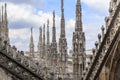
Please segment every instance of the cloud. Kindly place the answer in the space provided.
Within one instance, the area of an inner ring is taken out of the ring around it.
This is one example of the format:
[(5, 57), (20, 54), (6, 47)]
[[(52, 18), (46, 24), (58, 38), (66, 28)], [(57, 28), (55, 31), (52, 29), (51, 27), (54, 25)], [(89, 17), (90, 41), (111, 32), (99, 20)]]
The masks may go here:
[(24, 50), (24, 51), (28, 49), (28, 44), (30, 37), (29, 39), (30, 33), (29, 35), (30, 29), (29, 31), (26, 27), (26, 29), (24, 28), (22, 29), (9, 29), (9, 35), (11, 44), (16, 46), (18, 49), (19, 50)]
[[(10, 32), (9, 30), (10, 34), (9, 33), (10, 37), (10, 40), (12, 45), (16, 45), (20, 50), (28, 50), (30, 41), (29, 38), (30, 40), (29, 36), (30, 38), (30, 30), (29, 32), (30, 27), (33, 27), (34, 29), (33, 35), (34, 35), (35, 50), (37, 51), (38, 38), (39, 34), (39, 27), (42, 26), (43, 26), (44, 22), (46, 26), (47, 20), (48, 18), (50, 22), (50, 34), (52, 33), (51, 30), (52, 32), (53, 21), (52, 23), (53, 19), (53, 15), (52, 12), (50, 12), (46, 13), (40, 10), (38, 11), (36, 11), (36, 8), (32, 7), (34, 6), (21, 4), (17, 5), (19, 4), (9, 3), (8, 1), (7, 5), (8, 3), (7, 9), (8, 13), (8, 17)], [(60, 28), (60, 18), (57, 14), (56, 17), (56, 30), (57, 28), (56, 35), (60, 35), (59, 34)], [(60, 36), (57, 36), (57, 42), (59, 38), (59, 37)], [(52, 36), (53, 35), (49, 36), (52, 37)], [(12, 8), (12, 12), (11, 10)], [(26, 47), (23, 47), (24, 46)]]
[(110, 0), (100, 1), (102, 0), (82, 0), (82, 2), (86, 4), (93, 9), (94, 9), (100, 12), (101, 10), (102, 12), (108, 9)]
[[(72, 44), (73, 32), (75, 28), (75, 20), (71, 19), (70, 18), (67, 22), (66, 20), (66, 36), (68, 45), (66, 46), (68, 46), (68, 50), (73, 49), (72, 48)], [(70, 51), (68, 51), (68, 52), (69, 52)]]
[[(38, 8), (34, 5), (35, 4), (39, 4), (39, 0), (38, 1), (38, 3), (36, 3), (36, 1), (32, 0), (29, 1), (31, 2), (26, 2), (29, 0), (22, 1), (24, 0), (6, 0), (6, 1), (8, 5), (7, 9), (8, 13), (9, 24), (10, 32), (10, 37), (11, 43), (12, 45), (16, 45), (19, 50), (23, 50), (25, 51), (29, 50), (30, 36), (30, 27), (34, 27), (33, 36), (34, 34), (35, 50), (37, 51), (38, 38), (39, 34), (39, 28), (41, 25), (42, 27), (44, 23), (46, 24), (48, 18), (50, 21), (50, 36), (52, 39), (52, 28), (53, 24), (52, 20), (52, 11), (48, 12), (44, 12), (43, 10), (36, 9)], [(97, 41), (97, 31), (100, 31), (100, 26), (104, 23), (101, 21), (104, 21), (103, 16), (105, 15), (101, 15), (98, 10), (101, 10), (101, 12), (106, 12), (102, 9), (107, 10), (107, 8), (109, 0), (103, 1), (105, 2), (98, 0), (83, 0), (82, 2), (86, 4), (92, 9), (87, 11), (85, 7), (83, 10), (83, 27), (86, 37), (87, 49), (94, 47), (94, 43), (96, 39)], [(73, 19), (73, 15), (71, 19), (71, 17), (66, 20), (66, 35), (68, 46), (68, 50), (71, 49), (72, 45), (72, 41), (73, 33), (75, 26), (75, 19)], [(56, 28), (57, 42), (59, 42), (60, 32), (60, 17), (57, 13), (56, 16)], [(97, 9), (98, 13), (94, 13)], [(32, 1), (35, 2), (34, 4), (32, 4)], [(0, 2), (0, 4), (3, 4), (3, 2)], [(102, 7), (99, 6), (103, 5), (102, 6)], [(69, 14), (68, 14), (69, 16), (71, 15)], [(67, 16), (66, 14), (65, 18)], [(67, 13), (69, 13), (68, 11)]]
[[(40, 10), (38, 10), (34, 7), (30, 5), (18, 4), (20, 5), (12, 3), (6, 3), (8, 4), (7, 8), (8, 14), (9, 25), (11, 25), (8, 27), (13, 28), (17, 28), (15, 29), (24, 28), (28, 28), (32, 26), (34, 27), (38, 27), (43, 25), (43, 24), (47, 22), (47, 19), (51, 20), (50, 21), (50, 26), (52, 26), (52, 12), (50, 12), (46, 13)], [(56, 24), (57, 24), (58, 24), (60, 17), (56, 15)], [(58, 26), (58, 25), (55, 25), (57, 26)]]
[(38, 7), (39, 6), (40, 7), (44, 5), (44, 0), (1, 0), (1, 2), (8, 2), (16, 4), (28, 4), (33, 6), (37, 6)]
[(21, 39), (28, 39), (29, 37), (28, 31), (29, 32), (31, 32), (27, 29), (23, 28), (24, 29), (9, 29), (10, 38), (15, 39), (18, 37)]

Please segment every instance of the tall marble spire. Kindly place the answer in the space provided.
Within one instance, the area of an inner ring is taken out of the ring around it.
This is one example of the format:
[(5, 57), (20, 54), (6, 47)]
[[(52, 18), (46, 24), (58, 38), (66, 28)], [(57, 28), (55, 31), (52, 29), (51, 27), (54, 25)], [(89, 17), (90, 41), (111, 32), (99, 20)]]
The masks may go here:
[(3, 26), (3, 11), (4, 13), (3, 8), (3, 4), (1, 8), (0, 21), (0, 36), (4, 41), (4, 37), (5, 35), (4, 36), (5, 32)]
[(46, 56), (46, 48), (45, 35), (45, 23), (43, 26), (43, 49), (42, 58), (44, 58), (45, 60)]
[(51, 50), (51, 65), (53, 65), (55, 67), (57, 64), (57, 46), (56, 37), (56, 33), (55, 20), (55, 11), (53, 11), (53, 22), (52, 33), (52, 37)]
[(52, 35), (53, 35), (52, 38), (52, 42), (56, 42), (56, 33), (55, 20), (55, 11), (53, 11), (53, 24)]
[(64, 4), (63, 0), (61, 0), (61, 31), (59, 41), (59, 73), (61, 78), (64, 79), (65, 74), (66, 76), (67, 70), (67, 56), (68, 58), (67, 49), (67, 41), (65, 37), (65, 25), (64, 12)]
[(42, 27), (40, 27), (39, 30), (39, 38), (38, 47), (39, 59), (41, 59), (42, 55), (42, 49), (43, 51), (42, 47), (43, 49), (42, 45), (43, 47), (42, 40)]
[(51, 44), (50, 43), (49, 34), (49, 18), (47, 21), (47, 45)]
[(3, 30), (3, 6), (0, 8), (2, 9), (0, 13), (0, 38), (3, 38), (5, 32)]
[(3, 25), (4, 23), (5, 35), (5, 39), (7, 42), (8, 44), (9, 42), (9, 31), (8, 26), (7, 13), (7, 4), (5, 2), (5, 7), (4, 16), (3, 21), (4, 19)]
[(2, 23), (3, 21), (3, 15), (4, 17), (3, 13), (4, 15), (3, 7), (2, 5)]
[(63, 0), (61, 0), (61, 33), (60, 37), (65, 37), (65, 25), (64, 12), (64, 4)]
[(79, 0), (77, 0), (76, 9), (76, 20), (75, 27), (75, 31), (82, 31), (82, 17), (81, 4), (80, 5), (81, 1)]
[(9, 44), (9, 31), (8, 26), (7, 13), (7, 5), (6, 2), (4, 6), (2, 6), (2, 15), (0, 15), (1, 17), (0, 22), (1, 20), (1, 35), (3, 39), (3, 41), (7, 41), (7, 44)]
[(1, 18), (2, 18), (1, 13), (1, 9), (0, 12), (0, 23), (2, 21)]
[(77, 0), (76, 9), (76, 19), (75, 28), (75, 32), (73, 32), (73, 76), (74, 80), (81, 80), (82, 78), (83, 70), (85, 66), (86, 59), (85, 48), (85, 36), (83, 31), (82, 30), (82, 22), (81, 11), (82, 13), (81, 8), (81, 4), (80, 0)]
[(49, 30), (49, 18), (47, 21), (47, 49), (46, 58), (47, 66), (50, 66), (51, 61), (50, 58), (50, 43)]
[(0, 11), (0, 39), (2, 35), (2, 21), (1, 10)]
[(30, 57), (32, 57), (33, 59), (34, 55), (34, 48), (33, 35), (33, 28), (31, 26), (31, 34), (29, 47), (30, 51)]
[(7, 4), (5, 2), (5, 8), (4, 15), (4, 19), (7, 23)]

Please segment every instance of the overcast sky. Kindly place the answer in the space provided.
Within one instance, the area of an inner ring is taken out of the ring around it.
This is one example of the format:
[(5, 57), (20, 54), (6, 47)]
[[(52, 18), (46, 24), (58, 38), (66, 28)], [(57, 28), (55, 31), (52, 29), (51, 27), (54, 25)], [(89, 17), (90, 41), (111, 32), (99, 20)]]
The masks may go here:
[[(56, 19), (57, 37), (57, 41), (58, 43), (60, 28), (61, 6), (61, 0), (0, 0), (0, 6), (2, 6), (6, 1), (7, 5), (8, 17), (10, 38), (11, 44), (16, 46), (18, 49), (19, 50), (27, 51), (29, 50), (30, 36), (30, 27), (33, 27), (33, 31), (35, 47), (35, 50), (37, 50), (38, 39), (39, 33), (39, 28), (41, 25), (42, 27), (44, 23), (46, 24), (48, 18), (50, 21), (50, 34), (53, 32), (51, 32), (52, 26), (52, 13), (54, 9), (56, 13)], [(83, 31), (85, 32), (86, 40), (86, 49), (91, 49), (94, 47), (94, 43), (97, 39), (98, 32), (99, 33), (101, 33), (101, 26), (106, 24), (104, 22), (104, 17), (107, 16), (108, 16), (108, 12), (109, 4), (110, 0), (103, 0), (105, 1), (99, 0), (81, 0), (82, 8), (82, 13)], [(73, 33), (75, 26), (75, 14), (76, 0), (64, 0), (65, 17), (66, 27), (66, 34), (68, 46), (68, 50), (72, 49), (72, 39)], [(50, 38), (51, 38), (52, 35), (50, 35)]]

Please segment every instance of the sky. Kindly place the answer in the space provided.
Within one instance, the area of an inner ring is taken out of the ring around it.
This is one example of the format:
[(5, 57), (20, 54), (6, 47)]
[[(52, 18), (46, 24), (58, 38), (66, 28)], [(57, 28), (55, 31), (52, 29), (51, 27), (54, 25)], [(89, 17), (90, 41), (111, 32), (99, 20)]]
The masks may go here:
[[(16, 46), (18, 50), (27, 51), (29, 51), (30, 35), (30, 28), (33, 27), (34, 42), (35, 46), (35, 51), (37, 51), (37, 46), (39, 38), (39, 27), (42, 26), (44, 25), (42, 24), (47, 24), (47, 19), (49, 19), (50, 23), (50, 41), (52, 37), (52, 20), (53, 16), (52, 13), (55, 9), (56, 17), (56, 24), (55, 22), (56, 28), (57, 42), (59, 42), (60, 32), (60, 28), (61, 10), (61, 0), (0, 0), (0, 7), (6, 3), (7, 3), (8, 22), (9, 31), (10, 41), (11, 44)], [(106, 24), (105, 23), (104, 18), (109, 15), (108, 11), (109, 7), (109, 4), (110, 0), (103, 0), (105, 1), (99, 0), (81, 0), (82, 10), (82, 19), (83, 31), (85, 32), (86, 42), (86, 50), (91, 49), (95, 47), (94, 44), (98, 39), (97, 36), (100, 32), (101, 34), (101, 26)], [(72, 48), (72, 40), (73, 34), (75, 27), (75, 20), (76, 0), (64, 0), (65, 24), (66, 31), (66, 35), (68, 46), (68, 53)]]

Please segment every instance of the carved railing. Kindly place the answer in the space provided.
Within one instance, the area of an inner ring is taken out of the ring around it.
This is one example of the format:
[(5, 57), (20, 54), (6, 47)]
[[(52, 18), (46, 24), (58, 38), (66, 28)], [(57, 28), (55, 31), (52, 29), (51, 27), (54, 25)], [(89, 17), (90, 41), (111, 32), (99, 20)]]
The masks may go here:
[(15, 46), (13, 47), (12, 47), (9, 45), (7, 45), (7, 42), (3, 42), (0, 38), (0, 67), (1, 67), (11, 74), (17, 79), (14, 80), (20, 80), (18, 79), (23, 80), (51, 80), (51, 73), (52, 73), (51, 69), (46, 67), (45, 64), (37, 62), (37, 64), (35, 61), (28, 57), (25, 57), (23, 52), (20, 52), (16, 50)]
[(106, 34), (104, 36), (103, 40), (100, 45), (98, 50), (95, 50), (96, 54), (93, 60), (93, 62), (92, 62), (90, 67), (88, 68), (87, 69), (86, 73), (82, 75), (84, 76), (83, 79), (84, 80), (96, 80), (98, 77), (104, 65), (107, 60), (108, 56), (109, 56), (111, 51), (112, 51), (113, 48), (114, 50), (115, 45), (118, 44), (120, 36), (120, 1), (118, 0), (116, 4), (116, 7), (114, 9), (114, 13), (110, 17), (109, 21), (107, 25), (108, 25)]
[(20, 79), (21, 80), (43, 80), (42, 77), (37, 74), (29, 69), (29, 68), (23, 65), (19, 62), (13, 59), (11, 56), (7, 55), (6, 51), (0, 51), (0, 66), (4, 69), (8, 71), (13, 75)]

